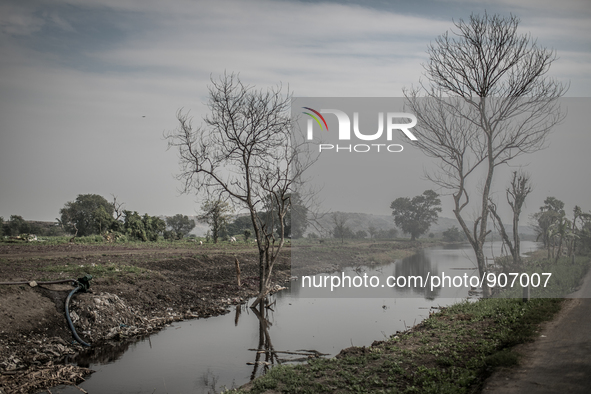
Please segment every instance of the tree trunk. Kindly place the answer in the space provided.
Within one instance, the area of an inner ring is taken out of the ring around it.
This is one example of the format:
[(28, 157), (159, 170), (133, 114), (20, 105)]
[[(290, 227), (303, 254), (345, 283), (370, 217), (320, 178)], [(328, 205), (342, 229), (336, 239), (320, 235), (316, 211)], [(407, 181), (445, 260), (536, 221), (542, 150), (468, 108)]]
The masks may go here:
[(257, 297), (253, 303), (252, 302), (251, 308), (255, 308), (263, 299), (267, 293), (266, 285), (265, 268), (265, 250), (259, 247), (259, 293)]
[(484, 279), (482, 282), (483, 298), (490, 298), (492, 294), (491, 290), (486, 279), (486, 260), (484, 254), (483, 247), (483, 243), (479, 242), (478, 241), (476, 250), (475, 250), (479, 272), (481, 278), (484, 274)]
[(562, 247), (564, 235), (562, 234), (561, 233), (559, 240), (558, 248), (557, 252), (555, 256), (555, 264), (557, 263), (559, 259), (562, 254)]

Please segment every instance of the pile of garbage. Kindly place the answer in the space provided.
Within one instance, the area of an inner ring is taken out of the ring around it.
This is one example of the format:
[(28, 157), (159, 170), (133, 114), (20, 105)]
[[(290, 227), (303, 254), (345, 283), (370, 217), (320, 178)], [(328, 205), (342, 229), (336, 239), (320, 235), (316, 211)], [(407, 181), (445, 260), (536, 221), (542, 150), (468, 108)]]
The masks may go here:
[(80, 295), (75, 299), (71, 301), (70, 315), (71, 319), (81, 337), (88, 339), (90, 343), (99, 341), (112, 339), (120, 335), (131, 336), (145, 333), (147, 327), (151, 326), (146, 318), (142, 317), (140, 313), (129, 306), (119, 297), (115, 294), (107, 293), (93, 294), (85, 293)]

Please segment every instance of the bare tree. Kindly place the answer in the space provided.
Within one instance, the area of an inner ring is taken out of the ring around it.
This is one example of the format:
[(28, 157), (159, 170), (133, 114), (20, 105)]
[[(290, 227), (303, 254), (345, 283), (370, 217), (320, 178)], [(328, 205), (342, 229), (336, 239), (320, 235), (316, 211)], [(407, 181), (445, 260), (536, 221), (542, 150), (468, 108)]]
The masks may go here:
[(117, 202), (117, 196), (113, 194), (110, 195), (114, 198), (112, 203), (115, 217), (115, 220), (119, 220), (123, 215), (123, 206), (126, 204)]
[[(429, 61), (424, 66), (427, 82), (421, 81), (420, 87), (405, 91), (407, 106), (417, 117), (418, 140), (414, 142), (422, 151), (439, 162), (439, 170), (427, 176), (453, 196), (455, 215), (475, 252), (480, 273), (486, 270), (483, 246), (488, 234), (489, 198), (496, 168), (523, 154), (534, 152), (543, 148), (551, 128), (564, 118), (557, 101), (568, 88), (547, 76), (548, 70), (556, 57), (554, 51), (539, 46), (531, 36), (517, 34), (519, 19), (514, 16), (506, 17), (472, 15), (468, 21), (460, 20), (453, 25), (457, 28), (440, 36), (428, 47)], [(470, 206), (474, 214), (474, 225), (470, 229), (465, 220), (465, 209)], [(479, 180), (477, 202), (470, 202), (470, 195)]]
[(508, 247), (512, 256), (513, 262), (517, 265), (521, 265), (519, 227), (519, 223), (521, 212), (527, 196), (531, 193), (532, 189), (530, 175), (523, 172), (514, 171), (510, 185), (506, 190), (506, 195), (507, 201), (511, 208), (513, 213), (512, 227), (513, 235), (513, 241), (509, 238), (501, 219), (497, 212), (496, 205), (489, 197), (489, 206), (490, 212), (498, 227), (504, 242)]
[[(209, 114), (204, 119), (204, 125), (194, 129), (190, 115), (182, 110), (177, 113), (179, 128), (166, 135), (169, 146), (177, 148), (179, 153), (181, 172), (177, 177), (184, 183), (183, 192), (205, 193), (216, 198), (229, 198), (237, 205), (248, 209), (254, 229), (259, 253), (259, 273), (260, 281), (259, 294), (252, 306), (257, 306), (269, 291), (273, 266), (285, 242), (285, 217), (290, 206), (290, 193), (294, 192), (300, 177), (309, 164), (306, 159), (305, 144), (291, 138), (290, 93), (283, 94), (281, 85), (264, 91), (243, 84), (237, 74), (225, 74), (216, 80), (212, 79), (209, 88)], [(274, 215), (272, 224), (262, 217), (261, 212), (269, 208), (264, 205), (271, 204)]]

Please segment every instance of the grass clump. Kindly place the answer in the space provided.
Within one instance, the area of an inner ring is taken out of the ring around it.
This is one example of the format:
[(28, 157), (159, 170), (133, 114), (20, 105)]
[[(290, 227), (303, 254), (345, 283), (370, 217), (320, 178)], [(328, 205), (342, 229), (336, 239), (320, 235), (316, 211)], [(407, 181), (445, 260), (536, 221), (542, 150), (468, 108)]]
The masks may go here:
[[(536, 280), (534, 284), (530, 284), (530, 296), (533, 298), (555, 298), (562, 297), (575, 291), (580, 285), (589, 268), (591, 261), (588, 256), (578, 256), (573, 259), (568, 257), (561, 257), (556, 261), (553, 259), (541, 259), (533, 261), (526, 265), (523, 271), (529, 277), (537, 275), (542, 276), (539, 282)], [(521, 298), (522, 290), (518, 283), (513, 289), (508, 289), (501, 292), (500, 297), (508, 297)], [(540, 275), (540, 273), (550, 273), (551, 275), (546, 284), (546, 275)], [(511, 269), (516, 272), (517, 270)]]
[(61, 276), (70, 277), (80, 277), (89, 274), (96, 278), (112, 278), (133, 275), (138, 275), (146, 273), (150, 270), (132, 265), (121, 264), (108, 262), (104, 263), (79, 264), (75, 262), (70, 263), (40, 267), (38, 271), (57, 273)]

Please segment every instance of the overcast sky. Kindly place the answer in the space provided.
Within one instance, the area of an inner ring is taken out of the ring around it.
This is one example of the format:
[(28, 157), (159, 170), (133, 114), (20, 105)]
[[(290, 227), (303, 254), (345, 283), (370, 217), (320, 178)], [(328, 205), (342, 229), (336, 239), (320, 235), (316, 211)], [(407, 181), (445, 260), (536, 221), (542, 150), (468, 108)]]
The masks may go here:
[[(419, 82), (428, 44), (453, 26), (452, 21), (485, 11), (521, 17), (520, 31), (536, 37), (540, 45), (556, 49), (558, 57), (549, 75), (570, 84), (569, 97), (591, 97), (591, 4), (588, 0), (544, 1), (326, 1), (150, 1), (92, 0), (0, 1), (0, 216), (20, 215), (29, 220), (53, 220), (66, 202), (74, 200), (78, 194), (97, 193), (109, 199), (112, 193), (131, 210), (153, 215), (194, 214), (199, 206), (194, 195), (178, 195), (179, 183), (174, 177), (179, 169), (176, 152), (167, 150), (162, 134), (177, 127), (175, 115), (180, 108), (190, 109), (196, 119), (204, 115), (209, 78), (225, 72), (239, 72), (244, 82), (262, 87), (282, 83), (300, 97), (401, 97), (403, 88)], [(568, 211), (577, 203), (587, 212), (591, 209), (591, 184), (589, 174), (591, 137), (584, 116), (589, 114), (589, 100), (577, 100), (581, 128), (563, 127), (553, 134), (549, 148), (522, 162), (530, 162), (535, 188), (526, 211), (534, 212), (550, 194), (566, 202)], [(368, 213), (389, 214), (389, 203), (397, 197), (415, 195), (432, 186), (418, 171), (368, 204)], [(339, 210), (360, 211), (356, 206), (348, 206), (346, 197), (324, 197)], [(446, 216), (451, 216), (449, 199), (444, 199)], [(404, 169), (395, 167), (390, 172), (398, 173)]]

